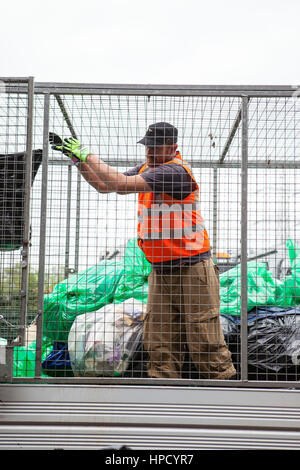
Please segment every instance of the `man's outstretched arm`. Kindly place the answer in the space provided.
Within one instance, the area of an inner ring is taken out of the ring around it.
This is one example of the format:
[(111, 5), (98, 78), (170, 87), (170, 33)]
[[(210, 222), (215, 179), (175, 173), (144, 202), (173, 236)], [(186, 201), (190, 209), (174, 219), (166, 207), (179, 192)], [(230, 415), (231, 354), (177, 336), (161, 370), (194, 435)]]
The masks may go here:
[(105, 184), (110, 192), (115, 192), (119, 194), (140, 193), (151, 192), (152, 190), (141, 175), (131, 176), (127, 176), (119, 172), (114, 168), (106, 163), (97, 156), (93, 154), (87, 154), (86, 162), (79, 165), (81, 171), (81, 166), (84, 171), (93, 173), (97, 178), (97, 182), (101, 182)]
[(124, 194), (140, 192), (152, 192), (151, 188), (140, 175), (132, 176), (127, 176), (119, 172), (92, 153), (80, 144), (77, 139), (72, 138), (66, 139), (62, 139), (54, 133), (49, 133), (49, 139), (53, 149), (61, 152), (69, 157), (77, 165), (79, 170), (88, 183), (92, 185), (96, 190), (102, 193), (108, 193), (115, 192), (119, 194)]
[(86, 181), (95, 189), (99, 192), (102, 193), (112, 193), (113, 191), (109, 188), (107, 186), (93, 171), (89, 165), (85, 163), (82, 162), (78, 164), (77, 163), (77, 167), (80, 172)]

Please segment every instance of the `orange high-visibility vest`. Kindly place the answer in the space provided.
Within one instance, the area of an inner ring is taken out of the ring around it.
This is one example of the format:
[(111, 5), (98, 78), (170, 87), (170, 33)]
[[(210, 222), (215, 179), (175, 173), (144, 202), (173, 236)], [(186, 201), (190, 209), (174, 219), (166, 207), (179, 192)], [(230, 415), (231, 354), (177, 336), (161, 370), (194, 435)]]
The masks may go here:
[[(148, 193), (139, 193), (138, 204), (138, 243), (149, 262), (156, 263), (194, 256), (206, 252), (210, 250), (210, 244), (208, 235), (204, 225), (204, 220), (200, 212), (199, 193), (199, 188), (194, 178), (190, 167), (187, 162), (183, 162), (180, 153), (176, 151), (176, 156), (170, 161), (164, 163), (164, 165), (172, 163), (182, 165), (196, 183), (196, 189), (188, 196), (182, 200), (175, 199), (164, 193), (156, 194), (152, 192)], [(140, 169), (139, 174), (143, 173), (147, 167), (147, 163)]]

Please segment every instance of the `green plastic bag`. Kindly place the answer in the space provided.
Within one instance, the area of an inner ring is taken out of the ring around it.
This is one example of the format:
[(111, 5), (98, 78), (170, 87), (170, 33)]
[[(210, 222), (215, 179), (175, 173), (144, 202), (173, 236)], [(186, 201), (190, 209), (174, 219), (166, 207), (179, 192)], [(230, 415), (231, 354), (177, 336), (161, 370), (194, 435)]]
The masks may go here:
[(56, 285), (51, 294), (44, 296), (44, 335), (55, 341), (67, 342), (68, 334), (73, 322), (78, 315), (92, 311), (96, 311), (105, 305), (113, 301), (114, 292), (120, 279), (124, 272), (124, 262), (118, 262), (115, 260), (103, 260), (98, 264), (90, 268), (86, 271), (72, 276)]
[[(247, 274), (252, 273), (252, 275), (256, 275), (258, 277), (262, 277), (267, 279), (273, 283), (274, 282), (271, 273), (266, 269), (266, 264), (261, 262), (252, 261), (247, 263)], [(225, 272), (220, 275), (220, 286), (222, 287), (226, 286), (230, 286), (236, 279), (241, 277), (241, 266), (239, 263), (238, 265)]]
[[(247, 263), (247, 310), (249, 311), (256, 306), (275, 305), (275, 298), (276, 286), (271, 273), (266, 267), (266, 263), (252, 262)], [(241, 311), (241, 266), (239, 265), (225, 272), (220, 275), (220, 295), (221, 301), (220, 310), (221, 314), (240, 315)]]
[(120, 303), (130, 298), (134, 298), (144, 303), (147, 303), (148, 291), (148, 282), (136, 283), (134, 279), (129, 278), (124, 274), (121, 278), (115, 291), (114, 296), (113, 303)]
[(277, 290), (276, 305), (284, 307), (292, 307), (300, 303), (300, 286), (296, 282), (294, 276), (286, 276), (282, 281), (278, 281)]
[[(23, 346), (16, 347), (14, 348), (13, 371), (13, 377), (35, 377), (36, 341), (32, 341), (27, 347)], [(42, 344), (42, 361), (49, 355), (53, 348), (52, 342), (44, 337)], [(46, 377), (48, 376), (42, 372), (41, 377)]]
[(277, 282), (276, 305), (286, 307), (292, 307), (300, 304), (300, 247), (295, 245), (293, 241), (289, 239), (287, 242), (287, 249), (288, 249), (291, 267), (291, 275), (286, 276), (285, 278)]
[(130, 239), (126, 247), (124, 257), (121, 261), (111, 260), (104, 260), (82, 273), (76, 274), (64, 280), (55, 286), (52, 293), (44, 296), (44, 334), (49, 338), (55, 341), (67, 342), (68, 334), (71, 327), (76, 317), (81, 314), (98, 310), (108, 304), (114, 302), (118, 303), (132, 297), (145, 302), (147, 301), (148, 286), (146, 282), (151, 271), (151, 265), (147, 260), (138, 245), (136, 239)]
[(134, 276), (135, 281), (140, 282), (144, 282), (148, 277), (152, 269), (150, 264), (146, 258), (143, 252), (140, 248), (137, 243), (137, 239), (131, 239), (128, 243), (125, 250), (124, 261), (124, 271), (127, 276)]
[(294, 281), (293, 285), (293, 289), (294, 289), (292, 294), (295, 300), (295, 303), (298, 304), (300, 303), (300, 247), (295, 245), (292, 241), (293, 240), (288, 240), (287, 245), (289, 252), (290, 261), (291, 265), (291, 269), (292, 277)]
[[(292, 274), (281, 280), (275, 279), (272, 276), (271, 271), (266, 268), (266, 264), (254, 261), (247, 264), (247, 291), (248, 295), (247, 306), (248, 311), (257, 306), (264, 306), (268, 305), (272, 306), (291, 307), (300, 304), (300, 249), (290, 238), (287, 242)], [(240, 265), (220, 275), (220, 291), (221, 305), (220, 310), (222, 314), (240, 315), (241, 311), (241, 282)]]
[(147, 302), (148, 292), (148, 284), (147, 280), (152, 268), (141, 249), (139, 247), (136, 239), (133, 239), (128, 242), (125, 252), (124, 261), (124, 274), (120, 279), (116, 288), (113, 301), (117, 303), (123, 302), (130, 298), (134, 298), (145, 303)]

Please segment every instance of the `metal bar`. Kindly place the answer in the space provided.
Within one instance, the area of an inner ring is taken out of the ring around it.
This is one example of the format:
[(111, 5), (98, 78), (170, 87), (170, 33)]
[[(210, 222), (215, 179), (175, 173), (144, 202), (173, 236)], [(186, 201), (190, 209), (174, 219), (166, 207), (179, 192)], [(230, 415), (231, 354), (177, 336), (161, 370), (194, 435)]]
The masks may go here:
[[(75, 240), (75, 271), (78, 272), (79, 254), (80, 227), (80, 214), (81, 192), (81, 176), (78, 171), (77, 180), (76, 205), (76, 217)], [(55, 97), (61, 110), (68, 127), (71, 133), (72, 137), (77, 139), (77, 135), (73, 126), (70, 118), (66, 109), (63, 101), (59, 94), (55, 94)], [(67, 236), (66, 247), (66, 259), (65, 272), (69, 272), (69, 247), (70, 227), (67, 227), (67, 231), (66, 238)], [(68, 203), (67, 211), (69, 211), (68, 216), (68, 225), (70, 222), (70, 203), (69, 198)], [(70, 171), (69, 169), (68, 182), (68, 197), (71, 198), (71, 191), (69, 191)]]
[(217, 194), (218, 186), (218, 169), (214, 167), (213, 172), (213, 245), (212, 250), (214, 262), (216, 262), (217, 244), (217, 221), (218, 201), (218, 192)]
[(79, 252), (80, 230), (80, 216), (81, 194), (81, 175), (79, 171), (77, 174), (77, 181), (76, 202), (76, 216), (75, 237), (75, 251), (74, 266), (75, 272), (78, 272), (79, 262)]
[(1, 377), (1, 379), (6, 381), (7, 382), (13, 382), (13, 372), (14, 352), (14, 346), (18, 344), (10, 340), (8, 343), (6, 347), (6, 372), (5, 377)]
[[(276, 97), (292, 97), (295, 90), (287, 91), (255, 91), (241, 90), (237, 91), (225, 90), (216, 91), (212, 90), (187, 90), (181, 89), (175, 90), (159, 89), (155, 90), (143, 89), (134, 90), (128, 89), (89, 89), (81, 88), (77, 89), (67, 88), (57, 88), (54, 93), (74, 95), (99, 95), (132, 96), (163, 96), (182, 97), (186, 96), (213, 97), (242, 97), (246, 91), (250, 97), (263, 97), (267, 98)], [(48, 88), (41, 88), (39, 92), (42, 93), (52, 90)]]
[[(248, 258), (248, 261), (252, 261), (258, 259), (266, 257), (272, 254), (274, 254), (278, 252), (279, 251), (275, 249), (273, 250), (272, 250), (262, 254)], [(242, 255), (238, 255), (237, 258), (239, 259), (241, 256)]]
[(28, 83), (28, 81), (33, 77), (0, 77), (0, 81), (1, 81), (9, 83)]
[(67, 195), (66, 219), (66, 236), (65, 257), (65, 277), (66, 279), (69, 275), (70, 271), (69, 272), (70, 265), (69, 267), (70, 251), (70, 230), (71, 212), (71, 208), (72, 186), (72, 162), (66, 162), (69, 164), (68, 169)]
[(36, 341), (36, 350), (35, 373), (36, 376), (41, 376), (42, 345), (43, 335), (43, 312), (44, 300), (45, 266), (46, 242), (47, 205), (48, 170), (48, 152), (49, 142), (48, 138), (49, 130), (49, 120), (50, 98), (50, 94), (45, 94), (44, 101), (43, 135), (43, 149), (42, 172), (41, 206), (40, 213), (40, 233), (39, 256), (38, 290), (38, 307), (37, 318)]
[(96, 89), (94, 88), (121, 90), (119, 89), (132, 90), (144, 89), (151, 90), (161, 90), (159, 89), (168, 90), (190, 90), (221, 91), (239, 91), (243, 92), (245, 97), (246, 92), (251, 91), (285, 91), (296, 90), (300, 87), (296, 85), (221, 85), (195, 85), (173, 84), (128, 84), (96, 83), (91, 83), (57, 82), (36, 82), (36, 87), (63, 88), (79, 88)]
[(219, 163), (222, 163), (224, 160), (227, 154), (230, 147), (232, 141), (239, 127), (242, 117), (242, 106), (241, 106), (238, 112), (233, 125), (230, 133), (223, 150), (219, 160)]
[[(139, 84), (134, 85), (128, 84), (88, 84), (45, 82), (37, 82), (35, 85), (36, 93), (41, 93), (50, 92), (54, 94), (78, 94), (82, 95), (87, 94), (91, 95), (96, 94), (118, 95), (157, 96), (206, 96), (210, 97), (215, 96), (232, 96), (241, 97), (247, 94), (248, 97), (291, 97), (298, 90), (299, 86), (250, 86), (196, 85), (161, 85)], [(17, 92), (12, 88), (8, 92)], [(20, 92), (20, 87), (17, 91)]]
[(56, 94), (54, 95), (56, 99), (64, 117), (68, 127), (71, 133), (72, 137), (77, 139), (77, 136), (73, 126), (70, 118), (68, 114), (63, 101), (59, 94)]
[(248, 246), (247, 241), (247, 224), (248, 216), (247, 212), (248, 204), (248, 129), (248, 98), (243, 96), (242, 103), (242, 156), (241, 179), (241, 339), (241, 380), (246, 381), (248, 378), (248, 326), (247, 303), (247, 263), (248, 259), (247, 252)]
[(25, 335), (25, 328), (27, 323), (28, 291), (29, 252), (30, 234), (30, 205), (31, 193), (32, 171), (32, 146), (34, 99), (34, 81), (32, 77), (28, 80), (27, 117), (27, 129), (26, 152), (26, 169), (24, 195), (24, 226), (23, 245), (21, 254), (22, 256), (21, 268), (22, 266), (21, 281), (21, 286), (20, 319), (20, 323), (19, 344), (24, 345)]
[[(274, 158), (274, 164), (272, 161), (268, 162), (260, 161), (257, 162), (253, 161), (248, 161), (247, 165), (249, 169), (300, 169), (300, 162), (290, 162), (276, 161)], [(192, 161), (192, 168), (241, 168), (241, 161), (234, 160), (234, 161), (219, 163), (219, 161), (214, 162), (210, 160), (204, 160), (200, 161)], [(144, 163), (144, 160), (125, 159), (127, 160), (118, 159), (117, 161), (106, 162), (113, 167), (129, 167)], [(72, 162), (64, 159), (56, 159), (54, 158), (48, 161), (50, 165), (68, 165), (72, 166)]]
[[(300, 389), (300, 381), (255, 381), (251, 380), (247, 381), (237, 380), (216, 380), (176, 379), (130, 378), (125, 378), (93, 377), (48, 377), (44, 378), (32, 377), (14, 377), (11, 383), (28, 384), (26, 383), (45, 384), (60, 384), (69, 385), (73, 384), (86, 385), (145, 385), (159, 386), (161, 385), (170, 386), (197, 386), (201, 387), (205, 386), (220, 387), (239, 388), (243, 387), (248, 388), (269, 388), (292, 389)], [(8, 379), (0, 377), (0, 383), (5, 383)]]

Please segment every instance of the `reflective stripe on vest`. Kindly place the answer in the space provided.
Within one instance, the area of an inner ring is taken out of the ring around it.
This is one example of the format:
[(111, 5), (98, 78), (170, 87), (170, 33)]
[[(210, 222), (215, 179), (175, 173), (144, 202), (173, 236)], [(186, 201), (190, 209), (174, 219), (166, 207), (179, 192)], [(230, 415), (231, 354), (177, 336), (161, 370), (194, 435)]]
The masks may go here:
[[(138, 214), (138, 220), (142, 226), (140, 237), (146, 240), (167, 238), (169, 239), (180, 238), (205, 229), (204, 222), (200, 215), (200, 206), (199, 201), (195, 203), (187, 204), (175, 204), (169, 205), (165, 203), (159, 204), (152, 204), (151, 208), (143, 208), (142, 214)], [(193, 212), (196, 212), (196, 223), (193, 223)]]

